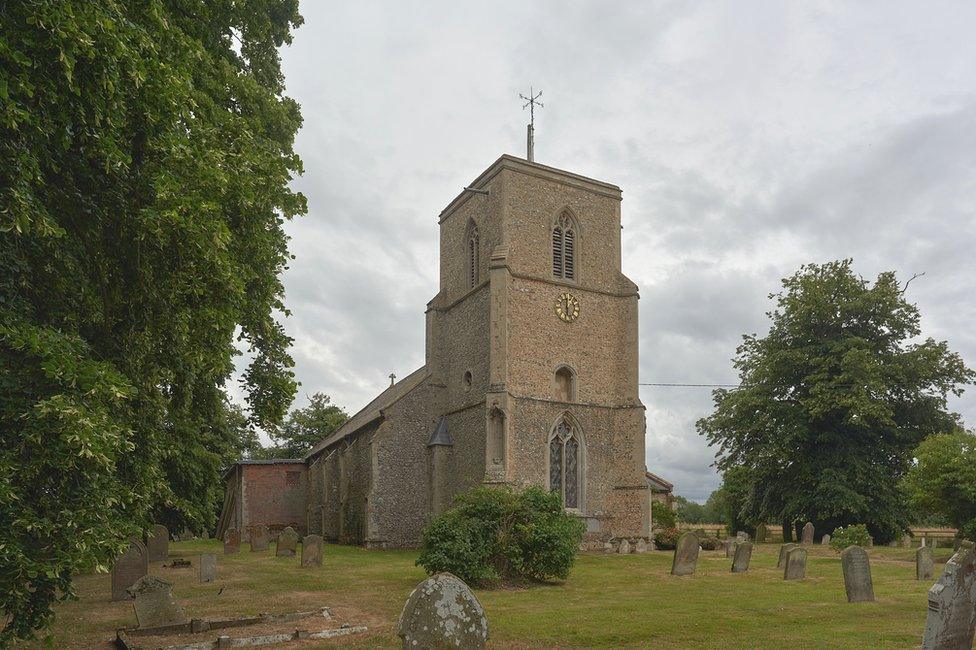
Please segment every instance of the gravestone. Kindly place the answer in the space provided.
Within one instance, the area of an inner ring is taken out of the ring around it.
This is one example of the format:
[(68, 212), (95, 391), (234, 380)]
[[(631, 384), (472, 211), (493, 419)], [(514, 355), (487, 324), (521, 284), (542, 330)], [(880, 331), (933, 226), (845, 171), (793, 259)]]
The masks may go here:
[(168, 558), (169, 531), (164, 525), (156, 524), (150, 530), (147, 543), (148, 561), (153, 562), (164, 560)]
[(617, 552), (620, 554), (630, 554), (631, 550), (630, 544), (627, 539), (622, 539), (618, 547)]
[(239, 552), (240, 546), (240, 532), (235, 528), (231, 527), (226, 530), (224, 536), (224, 554), (235, 554)]
[(139, 628), (145, 628), (165, 625), (186, 623), (188, 621), (181, 606), (176, 602), (172, 595), (172, 584), (155, 576), (146, 575), (141, 578), (127, 590), (130, 596), (135, 599), (133, 604)]
[(747, 532), (743, 531), (738, 531), (736, 535), (736, 537), (737, 541), (741, 542), (745, 541), (749, 541), (749, 535)]
[(116, 560), (111, 573), (112, 601), (127, 600), (129, 596), (126, 590), (148, 573), (148, 553), (145, 546), (139, 541), (133, 540), (126, 552)]
[(802, 530), (801, 539), (801, 544), (806, 545), (812, 545), (814, 541), (814, 535), (815, 533), (814, 526), (811, 522), (807, 522), (804, 526)]
[(842, 566), (848, 603), (875, 601), (873, 585), (868, 555), (864, 549), (858, 546), (848, 546), (841, 554)]
[(735, 538), (728, 538), (723, 542), (724, 546), (726, 558), (730, 558), (734, 556), (735, 548), (738, 543)]
[(831, 540), (831, 536), (830, 534), (826, 534), (822, 536), (821, 545), (825, 546), (829, 546)]
[(736, 545), (734, 557), (731, 570), (734, 573), (745, 572), (748, 570), (753, 546), (751, 542), (747, 541), (743, 541)]
[(397, 624), (397, 633), (404, 649), (427, 648), (484, 648), (488, 637), (488, 622), (483, 608), (473, 593), (465, 583), (450, 573), (438, 573), (421, 582), (413, 591), (405, 604)]
[(789, 551), (798, 546), (797, 544), (791, 542), (789, 543), (782, 544), (779, 553), (777, 564), (777, 568), (781, 568), (785, 566), (787, 557)]
[(922, 646), (923, 650), (969, 650), (973, 647), (974, 635), (976, 631), (976, 552), (971, 544), (967, 544), (954, 554), (946, 565), (941, 578), (928, 590), (928, 610)]
[(904, 548), (910, 548), (912, 545), (912, 538), (910, 534), (906, 534), (901, 537), (901, 546)]
[(303, 538), (302, 542), (301, 567), (322, 566), (323, 546), (323, 539), (321, 536), (312, 534)]
[(215, 554), (209, 553), (201, 554), (200, 561), (200, 565), (199, 574), (201, 582), (212, 582), (216, 579), (217, 567), (217, 559)]
[(784, 575), (784, 580), (799, 580), (805, 578), (805, 570), (807, 558), (807, 550), (801, 546), (796, 546), (789, 550), (786, 557)]
[(634, 547), (634, 552), (638, 554), (642, 554), (649, 551), (649, 547), (647, 543), (643, 538), (639, 538)]
[(250, 547), (252, 552), (263, 551), (267, 551), (269, 547), (269, 532), (267, 526), (263, 524), (252, 527), (250, 534)]
[(756, 543), (764, 543), (767, 541), (768, 533), (766, 524), (761, 524), (756, 528), (755, 539)]
[(296, 555), (297, 544), (299, 537), (295, 530), (291, 526), (287, 526), (279, 535), (276, 546), (276, 556), (281, 557), (289, 557)]
[(686, 532), (680, 536), (676, 545), (671, 573), (672, 575), (681, 576), (694, 574), (699, 556), (700, 546), (699, 538), (693, 532)]
[(917, 580), (925, 580), (932, 579), (934, 575), (934, 564), (932, 551), (930, 548), (920, 547), (916, 552), (916, 574)]

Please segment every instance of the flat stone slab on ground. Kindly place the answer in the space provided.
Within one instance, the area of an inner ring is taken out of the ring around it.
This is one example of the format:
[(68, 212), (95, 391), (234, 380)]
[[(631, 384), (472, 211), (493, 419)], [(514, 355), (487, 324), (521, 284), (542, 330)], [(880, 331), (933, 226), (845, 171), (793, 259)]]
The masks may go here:
[(172, 584), (155, 576), (147, 575), (139, 579), (133, 586), (128, 589), (128, 593), (135, 599), (133, 604), (139, 628), (146, 628), (174, 624), (180, 624), (188, 622), (183, 610), (173, 597), (172, 592)]
[(869, 559), (865, 550), (858, 546), (848, 546), (841, 554), (842, 566), (846, 591), (848, 602), (870, 602), (875, 600)]
[(427, 578), (413, 590), (403, 608), (397, 626), (403, 649), (436, 648), (484, 649), (488, 636), (488, 623), (483, 607), (465, 583), (450, 573), (440, 573)]

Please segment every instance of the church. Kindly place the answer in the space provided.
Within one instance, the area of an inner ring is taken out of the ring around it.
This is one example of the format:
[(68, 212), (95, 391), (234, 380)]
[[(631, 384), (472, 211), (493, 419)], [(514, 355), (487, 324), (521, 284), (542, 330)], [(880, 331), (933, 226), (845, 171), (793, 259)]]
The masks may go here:
[(304, 534), (319, 534), (328, 540), (376, 548), (417, 546), (426, 522), (449, 507), (454, 495), (478, 485), (542, 486), (561, 495), (566, 510), (586, 522), (585, 548), (598, 548), (611, 539), (649, 538), (649, 493), (645, 464), (645, 409), (638, 396), (638, 287), (621, 272), (621, 190), (618, 186), (503, 154), (440, 212), (440, 288), (426, 308), (426, 352), (424, 365), (393, 384), (300, 459), (240, 462), (226, 472), (227, 490), (217, 534), (233, 526), (244, 533), (260, 523), (277, 530), (289, 524)]

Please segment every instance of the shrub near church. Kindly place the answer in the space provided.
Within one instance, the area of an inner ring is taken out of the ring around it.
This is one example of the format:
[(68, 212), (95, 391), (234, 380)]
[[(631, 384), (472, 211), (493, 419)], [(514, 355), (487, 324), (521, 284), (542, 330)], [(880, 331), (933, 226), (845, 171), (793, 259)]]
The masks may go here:
[(533, 486), (519, 492), (509, 488), (479, 487), (456, 496), (454, 507), (433, 520), (423, 532), (422, 551), (417, 561), (429, 574), (450, 572), (470, 584), (485, 587), (505, 583), (562, 579), (568, 577), (581, 542), (585, 527), (581, 520), (564, 512), (560, 495)]

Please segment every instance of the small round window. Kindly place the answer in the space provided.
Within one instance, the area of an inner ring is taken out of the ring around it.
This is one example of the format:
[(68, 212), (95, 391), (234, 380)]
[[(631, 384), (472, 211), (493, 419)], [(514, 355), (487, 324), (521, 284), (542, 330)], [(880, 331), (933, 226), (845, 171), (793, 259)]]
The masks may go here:
[(473, 379), (471, 371), (465, 371), (463, 378), (463, 384), (466, 391), (471, 389)]

